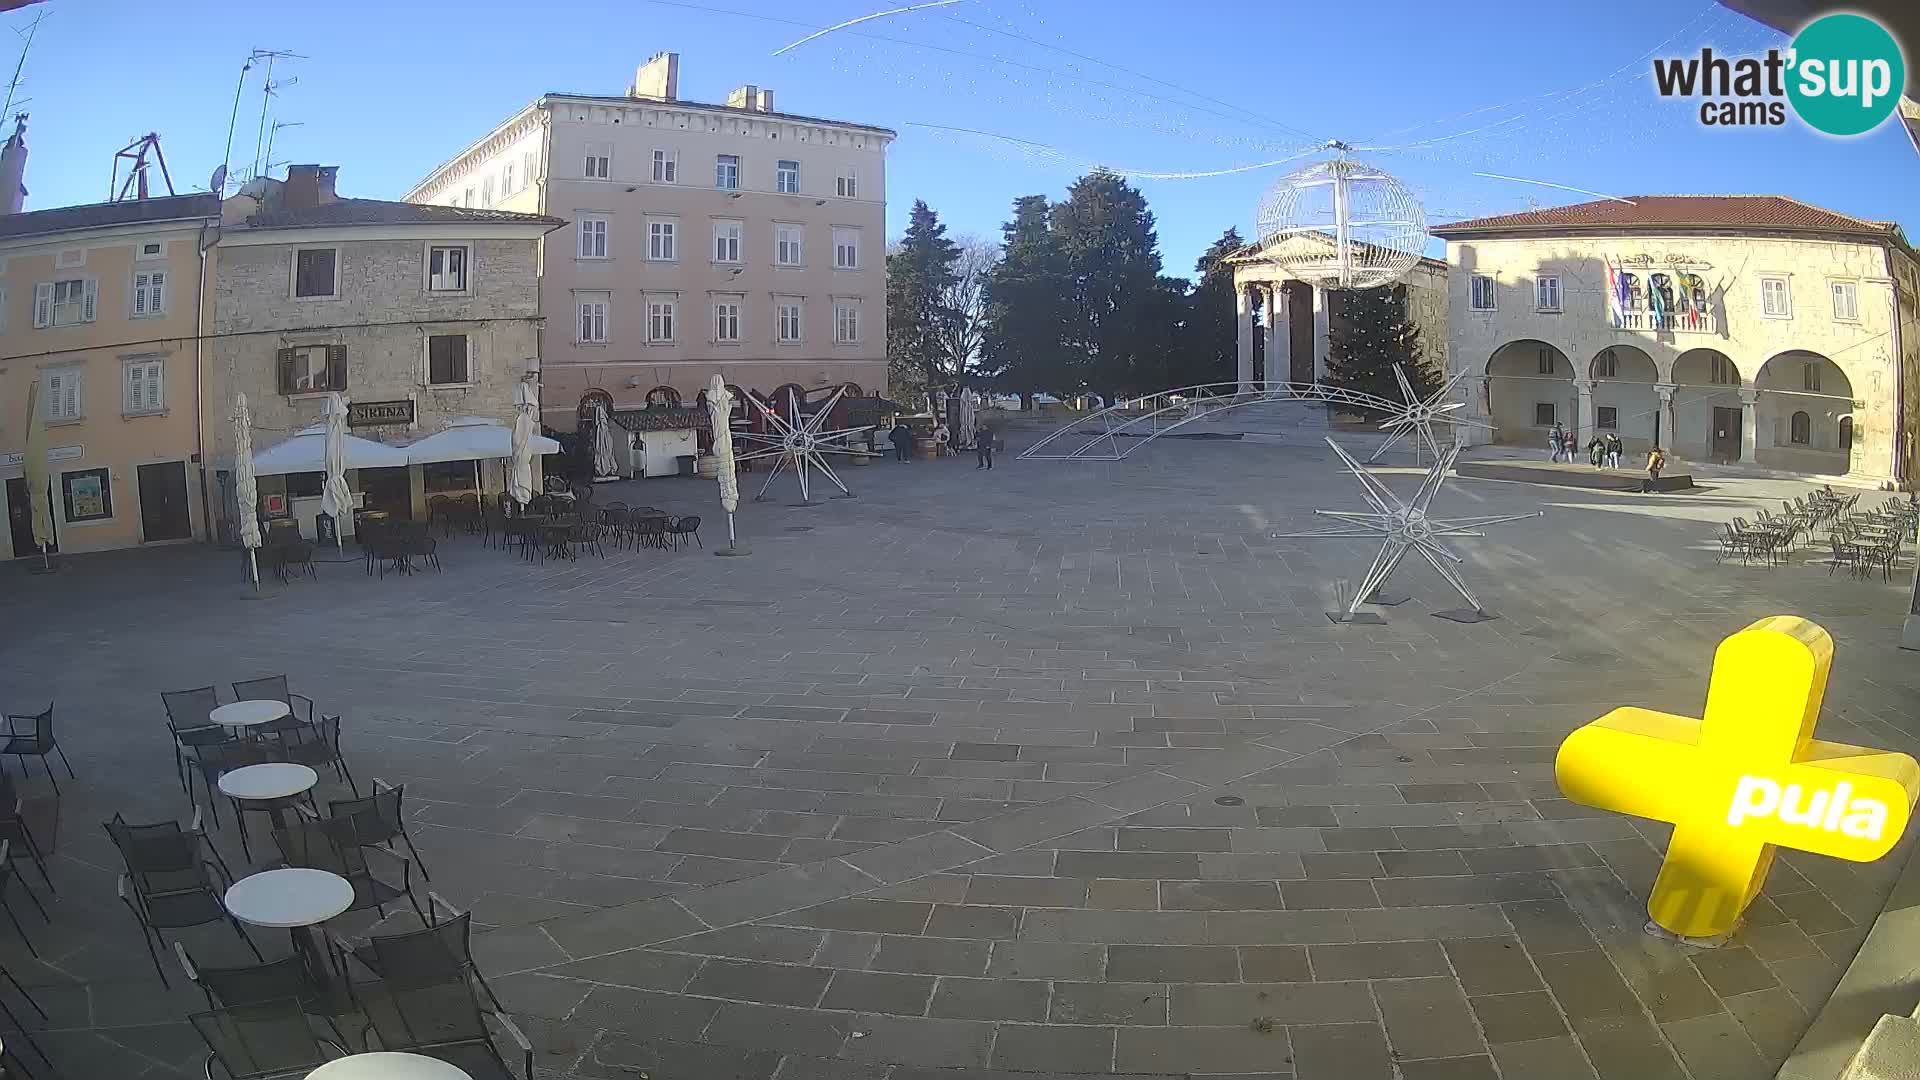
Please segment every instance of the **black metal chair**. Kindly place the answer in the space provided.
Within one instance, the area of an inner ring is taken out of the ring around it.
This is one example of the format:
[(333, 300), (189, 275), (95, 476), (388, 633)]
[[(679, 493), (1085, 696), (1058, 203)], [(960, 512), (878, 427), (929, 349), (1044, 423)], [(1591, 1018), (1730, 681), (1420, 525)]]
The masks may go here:
[(341, 717), (324, 715), (312, 729), (286, 733), (275, 738), (270, 745), (271, 751), (279, 760), (308, 766), (312, 768), (331, 767), (338, 778), (347, 783), (357, 797), (358, 789), (340, 749)]
[[(232, 879), (217, 851), (205, 840), (197, 810), (192, 826), (184, 831), (173, 821), (130, 826), (118, 815), (104, 827), (122, 855), (128, 871), (118, 880), (118, 894), (143, 930), (143, 941), (164, 986), (168, 980), (153, 943), (166, 944), (160, 931), (226, 921), (258, 959), (265, 960), (239, 923), (225, 909), (220, 896)], [(215, 861), (205, 860), (202, 851), (211, 852)]]
[[(358, 911), (372, 907), (384, 919), (386, 905), (405, 898), (423, 923), (431, 922), (410, 886), (411, 861), (402, 856), (378, 846), (362, 846), (356, 842), (353, 825), (350, 820), (327, 818), (295, 820), (273, 830), (274, 840), (288, 866), (324, 870), (345, 879), (353, 888), (354, 898), (346, 911)], [(376, 853), (391, 861), (388, 870), (398, 869), (398, 885), (374, 873), (367, 853)]]
[[(404, 986), (383, 982), (362, 987), (359, 993), (368, 1018), (369, 1047), (376, 1038), (381, 1049), (433, 1056), (459, 1068), (474, 1080), (533, 1080), (533, 1053), (530, 1042), (504, 1012), (484, 1013), (466, 976)], [(513, 1041), (523, 1060), (523, 1073), (517, 1078), (495, 1047), (486, 1019), (488, 1014)]]
[[(208, 1080), (215, 1080), (214, 1065), (219, 1064), (229, 1080), (296, 1080), (329, 1060), (322, 1048), (325, 1043), (313, 1031), (297, 999), (232, 1007), (189, 1015), (188, 1019), (210, 1051), (204, 1070)], [(345, 1048), (334, 1046), (344, 1056)]]
[(698, 535), (698, 530), (701, 524), (701, 517), (697, 515), (689, 515), (674, 518), (666, 527), (666, 539), (676, 551), (684, 543), (686, 538), (691, 537), (700, 548), (705, 547)]
[[(26, 773), (25, 758), (39, 757), (57, 794), (58, 784), (46, 759), (49, 754), (58, 753), (72, 780), (77, 779), (63, 751), (59, 748), (55, 737), (53, 724), (54, 704), (50, 702), (48, 707), (41, 713), (32, 715), (9, 714), (5, 717), (8, 729), (6, 742), (0, 745), (0, 754), (19, 758), (24, 777)], [(24, 732), (18, 726), (17, 721), (32, 721), (32, 727)]]
[(233, 741), (234, 736), (230, 730), (207, 719), (219, 704), (216, 687), (207, 687), (161, 693), (169, 729), (173, 737), (177, 773), (184, 792), (190, 793), (190, 776), (186, 766), (188, 758), (196, 755), (199, 747)]
[(328, 1024), (339, 1045), (346, 1046), (346, 1041), (336, 1022), (339, 1017), (359, 1012), (349, 986), (318, 986), (307, 969), (305, 959), (298, 953), (271, 962), (235, 967), (204, 967), (193, 960), (182, 943), (175, 941), (174, 952), (189, 981), (201, 989), (210, 1009), (268, 1004), (277, 1001), (296, 1000), (310, 1014), (321, 1018)]
[(383, 846), (391, 850), (395, 836), (405, 843), (414, 861), (420, 866), (424, 879), (430, 881), (431, 875), (406, 829), (402, 806), (405, 785), (392, 786), (376, 776), (373, 780), (373, 794), (365, 798), (329, 801), (328, 814), (330, 819), (349, 821), (354, 842), (361, 846)]
[(251, 727), (249, 731), (256, 734), (272, 734), (290, 730), (297, 724), (304, 723), (310, 727), (314, 722), (315, 705), (312, 699), (290, 691), (287, 676), (283, 674), (232, 683), (236, 701), (261, 700), (280, 701), (289, 707), (289, 715), (278, 720)]
[[(244, 741), (236, 740), (229, 743), (202, 747), (194, 761), (195, 770), (201, 778), (209, 806), (212, 810), (214, 827), (220, 828), (219, 799), (226, 797), (217, 793), (218, 778), (224, 773), (253, 765), (268, 763), (276, 759), (269, 744), (250, 740)], [(237, 817), (239, 816), (239, 805), (229, 798)], [(189, 788), (190, 801), (198, 808)]]
[(365, 945), (354, 947), (339, 941), (339, 948), (389, 985), (402, 987), (468, 977), (475, 979), (497, 1011), (505, 1008), (478, 968), (471, 953), (471, 913), (458, 911), (442, 897), (430, 891), (427, 898), (431, 909), (445, 911), (448, 915), (435, 924), (410, 932), (372, 936)]
[[(0, 841), (0, 911), (4, 913), (32, 956), (38, 957), (37, 950), (16, 916), (6, 898), (6, 887), (14, 878), (13, 867), (9, 852), (10, 841)], [(44, 923), (50, 923), (46, 912), (30, 888), (23, 881), (22, 888), (41, 916)]]
[(17, 792), (9, 775), (0, 770), (0, 839), (19, 842), (12, 850), (13, 858), (19, 858), (22, 851), (34, 862), (50, 892), (55, 893), (41, 852), (24, 817), (24, 800)]

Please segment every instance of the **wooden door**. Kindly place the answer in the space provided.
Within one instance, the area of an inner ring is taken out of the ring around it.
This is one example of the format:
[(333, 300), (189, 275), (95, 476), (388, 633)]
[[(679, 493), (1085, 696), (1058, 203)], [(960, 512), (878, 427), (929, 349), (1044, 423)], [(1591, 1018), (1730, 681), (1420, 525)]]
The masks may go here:
[(144, 542), (186, 539), (191, 537), (191, 522), (184, 462), (166, 462), (140, 465), (138, 469), (138, 484), (143, 537)]
[(1710, 445), (1710, 457), (1716, 462), (1734, 462), (1739, 460), (1741, 452), (1743, 411), (1739, 408), (1713, 407), (1712, 434)]

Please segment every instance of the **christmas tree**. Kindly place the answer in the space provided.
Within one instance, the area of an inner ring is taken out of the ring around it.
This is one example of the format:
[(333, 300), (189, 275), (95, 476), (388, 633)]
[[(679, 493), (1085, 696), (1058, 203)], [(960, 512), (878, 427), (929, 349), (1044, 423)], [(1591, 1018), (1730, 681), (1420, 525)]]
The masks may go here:
[(1329, 326), (1328, 384), (1398, 402), (1402, 395), (1393, 373), (1395, 365), (1404, 369), (1417, 397), (1426, 398), (1439, 388), (1439, 376), (1426, 361), (1419, 331), (1408, 316), (1404, 286), (1339, 292), (1334, 316)]

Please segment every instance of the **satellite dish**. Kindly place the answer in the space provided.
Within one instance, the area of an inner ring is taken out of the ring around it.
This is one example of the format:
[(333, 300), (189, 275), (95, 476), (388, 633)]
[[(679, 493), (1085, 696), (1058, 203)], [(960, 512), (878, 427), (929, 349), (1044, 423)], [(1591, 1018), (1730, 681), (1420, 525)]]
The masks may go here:
[(227, 174), (227, 166), (223, 164), (215, 169), (211, 175), (208, 189), (217, 196), (223, 195)]

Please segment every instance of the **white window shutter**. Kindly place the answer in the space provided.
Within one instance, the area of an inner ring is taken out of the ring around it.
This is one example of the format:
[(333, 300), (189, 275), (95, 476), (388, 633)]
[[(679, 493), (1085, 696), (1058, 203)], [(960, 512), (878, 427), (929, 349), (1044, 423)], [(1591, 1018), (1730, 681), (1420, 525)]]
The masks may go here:
[(35, 287), (34, 316), (34, 324), (36, 328), (44, 328), (50, 324), (54, 285), (50, 282), (37, 283)]
[(46, 382), (46, 391), (47, 399), (43, 407), (43, 416), (47, 421), (58, 420), (62, 415), (62, 401), (66, 377), (65, 373), (49, 373)]
[(164, 272), (155, 271), (149, 273), (149, 310), (154, 313), (160, 313), (165, 311), (164, 291), (166, 286), (166, 276)]
[(95, 313), (97, 290), (97, 283), (92, 279), (86, 279), (84, 286), (84, 295), (82, 321), (91, 322), (95, 320)]
[[(80, 416), (79, 398), (81, 375), (77, 372), (69, 374), (64, 381), (65, 385), (62, 404), (62, 415), (69, 417), (76, 417)], [(91, 285), (88, 294), (91, 299)]]

